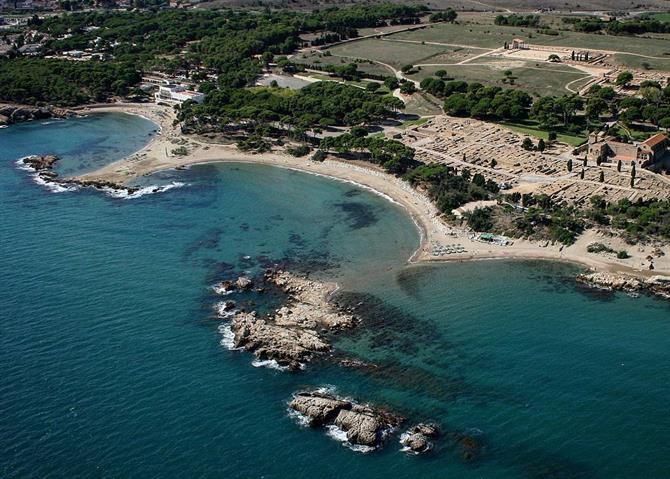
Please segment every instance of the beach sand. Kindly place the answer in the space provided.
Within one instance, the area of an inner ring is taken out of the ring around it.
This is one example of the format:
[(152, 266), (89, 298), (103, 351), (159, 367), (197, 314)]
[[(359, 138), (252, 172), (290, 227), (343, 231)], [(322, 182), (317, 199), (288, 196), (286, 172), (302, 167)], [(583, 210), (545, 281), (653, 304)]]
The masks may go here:
[[(666, 245), (659, 248), (666, 254), (658, 258), (654, 253), (654, 270), (650, 270), (647, 258), (657, 247), (646, 245), (627, 245), (619, 238), (606, 236), (594, 230), (588, 230), (571, 246), (515, 239), (511, 246), (498, 246), (475, 240), (467, 229), (448, 225), (440, 219), (439, 212), (429, 199), (412, 188), (405, 182), (374, 167), (331, 159), (320, 163), (311, 161), (307, 157), (297, 158), (281, 152), (254, 154), (241, 152), (233, 145), (211, 144), (181, 133), (173, 124), (175, 114), (171, 109), (153, 104), (107, 104), (78, 109), (83, 113), (106, 112), (122, 112), (144, 116), (161, 126), (160, 133), (144, 148), (131, 156), (79, 177), (83, 180), (99, 180), (123, 184), (135, 178), (163, 170), (210, 162), (237, 162), (263, 164), (292, 169), (354, 183), (383, 196), (404, 208), (411, 216), (421, 232), (421, 245), (408, 261), (415, 263), (493, 259), (532, 259), (555, 260), (577, 263), (599, 271), (630, 274), (640, 277), (649, 277), (657, 275), (670, 275), (670, 248)], [(587, 253), (587, 246), (596, 241), (608, 244), (615, 250), (626, 250), (631, 257), (622, 261), (614, 255)], [(435, 257), (431, 251), (436, 246), (461, 245), (465, 252)], [(186, 147), (188, 154), (181, 156), (171, 152), (179, 146)]]

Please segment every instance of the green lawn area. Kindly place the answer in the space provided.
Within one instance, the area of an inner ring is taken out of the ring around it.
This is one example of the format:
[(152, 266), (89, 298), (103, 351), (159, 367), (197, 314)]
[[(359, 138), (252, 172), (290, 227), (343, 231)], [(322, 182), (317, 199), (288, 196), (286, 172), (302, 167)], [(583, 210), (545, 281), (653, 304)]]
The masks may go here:
[[(540, 129), (536, 122), (529, 121), (522, 123), (518, 123), (504, 122), (500, 124), (516, 132), (532, 136), (546, 140), (548, 140), (548, 132)], [(558, 133), (557, 136), (558, 141), (568, 144), (572, 146), (577, 146), (586, 141), (586, 136), (573, 135), (573, 134)]]
[(655, 59), (641, 57), (632, 55), (621, 54), (617, 54), (613, 56), (615, 62), (626, 67), (644, 69), (648, 68), (652, 70), (670, 71), (670, 54), (667, 59)]
[(417, 125), (421, 125), (427, 122), (429, 118), (418, 118), (420, 119), (412, 120), (407, 120), (401, 123), (398, 127), (402, 129), (408, 128), (408, 127)]
[(505, 41), (510, 41), (516, 37), (528, 38), (531, 33), (534, 41), (541, 38), (555, 38), (550, 36), (538, 34), (532, 28), (513, 27), (479, 24), (439, 24), (428, 26), (424, 29), (408, 32), (403, 32), (389, 36), (388, 39), (399, 39), (445, 43), (487, 48), (498, 48), (503, 46)]
[[(505, 88), (518, 88), (537, 95), (554, 95), (559, 96), (570, 93), (564, 87), (569, 82), (585, 77), (585, 73), (567, 65), (517, 61), (511, 63), (519, 66), (509, 68), (506, 63), (493, 61), (489, 63), (489, 59), (485, 57), (480, 59), (487, 64), (482, 65), (479, 60), (471, 64), (440, 66), (423, 66), (412, 78), (419, 80), (434, 75), (437, 70), (443, 69), (447, 71), (449, 77), (470, 82), (479, 82), (487, 85), (498, 86)], [(504, 82), (505, 77), (504, 70), (510, 70), (516, 78), (513, 85), (508, 82)], [(577, 86), (583, 82), (577, 82)]]
[(385, 41), (373, 38), (339, 45), (329, 49), (333, 55), (337, 55), (352, 58), (364, 58), (379, 61), (388, 64), (397, 69), (407, 64), (421, 63), (425, 59), (433, 57), (438, 54), (445, 52), (448, 48), (432, 45), (426, 45)]
[(656, 13), (644, 15), (651, 17), (656, 20), (664, 22), (670, 22), (670, 12), (667, 12), (663, 13)]
[(394, 72), (390, 69), (381, 64), (366, 60), (362, 60), (352, 57), (348, 57), (344, 58), (340, 56), (330, 55), (325, 55), (322, 53), (307, 53), (296, 56), (292, 60), (296, 63), (310, 65), (323, 65), (321, 66), (332, 65), (341, 66), (350, 63), (356, 63), (359, 70), (369, 74), (388, 76), (394, 76)]

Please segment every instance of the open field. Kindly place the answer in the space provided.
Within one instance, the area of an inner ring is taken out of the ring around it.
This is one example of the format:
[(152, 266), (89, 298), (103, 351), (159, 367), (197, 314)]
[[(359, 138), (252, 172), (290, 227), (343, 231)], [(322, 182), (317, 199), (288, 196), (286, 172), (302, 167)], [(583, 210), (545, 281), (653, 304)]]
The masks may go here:
[(341, 66), (350, 63), (356, 63), (359, 70), (370, 74), (388, 76), (395, 76), (393, 70), (381, 64), (370, 61), (363, 61), (354, 57), (344, 57), (337, 55), (325, 55), (320, 51), (315, 53), (302, 53), (291, 58), (295, 63), (309, 65), (320, 65), (324, 66), (329, 65)]
[(617, 54), (612, 57), (614, 63), (630, 68), (643, 69), (649, 68), (653, 70), (670, 71), (670, 55), (665, 59), (647, 58), (638, 56), (623, 54)]
[(621, 55), (620, 61), (631, 67), (639, 67), (642, 61), (659, 62), (657, 68), (665, 68), (667, 63), (663, 55), (670, 54), (670, 35), (663, 38), (647, 38), (631, 36), (620, 36), (616, 37), (602, 34), (590, 34), (568, 31), (560, 31), (558, 35), (547, 35), (538, 33), (530, 28), (510, 27), (480, 24), (441, 24), (429, 26), (423, 29), (409, 32), (403, 32), (389, 36), (387, 40), (402, 40), (418, 42), (429, 42), (455, 44), (475, 47), (498, 48), (503, 46), (504, 42), (519, 37), (526, 39), (529, 43), (539, 45), (570, 47), (620, 52), (659, 58), (645, 58), (632, 55)]
[(419, 92), (403, 98), (406, 103), (403, 113), (410, 115), (424, 116), (439, 115), (443, 114), (440, 100), (426, 93)]
[(349, 57), (365, 58), (379, 61), (390, 65), (397, 69), (401, 68), (405, 64), (419, 63), (423, 60), (444, 52), (449, 49), (441, 46), (406, 43), (390, 42), (374, 38), (358, 41), (335, 46), (329, 50), (334, 55)]
[(502, 47), (506, 41), (510, 41), (516, 37), (528, 38), (530, 32), (533, 36), (532, 42), (539, 43), (535, 40), (546, 38), (551, 39), (556, 38), (549, 35), (536, 34), (534, 29), (530, 28), (499, 26), (488, 24), (437, 24), (428, 26), (426, 28), (409, 32), (403, 32), (387, 37), (392, 40), (398, 39), (407, 40), (443, 43), (494, 49)]
[[(435, 71), (442, 69), (446, 70), (449, 77), (458, 80), (462, 80), (507, 88), (518, 88), (537, 95), (562, 95), (570, 92), (564, 88), (566, 84), (583, 78), (588, 75), (567, 65), (553, 64), (539, 64), (535, 62), (503, 61), (495, 61), (489, 62), (487, 56), (470, 64), (439, 66), (422, 66), (420, 71), (408, 77), (418, 80), (434, 75)], [(508, 82), (504, 82), (506, 69), (511, 71), (516, 78), (513, 86)]]

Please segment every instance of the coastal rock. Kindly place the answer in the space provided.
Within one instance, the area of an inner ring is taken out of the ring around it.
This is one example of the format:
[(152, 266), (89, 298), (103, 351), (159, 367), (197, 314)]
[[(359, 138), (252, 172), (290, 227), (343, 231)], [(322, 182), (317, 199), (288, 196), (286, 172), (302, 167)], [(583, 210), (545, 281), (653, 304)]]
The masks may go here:
[(300, 392), (295, 395), (289, 407), (305, 416), (312, 427), (328, 426), (335, 426), (346, 434), (347, 441), (351, 444), (375, 448), (380, 446), (387, 434), (395, 427), (401, 423), (403, 419), (399, 416), (368, 405), (357, 404), (352, 401), (340, 398), (331, 394), (318, 392)]
[(288, 406), (292, 409), (300, 413), (308, 419), (308, 424), (312, 427), (318, 427), (329, 423), (333, 423), (335, 419), (340, 411), (351, 407), (351, 403), (323, 393), (317, 392), (298, 392)]
[(261, 360), (275, 360), (280, 366), (284, 366), (293, 371), (300, 369), (304, 363), (310, 360), (315, 354), (328, 351), (330, 347), (328, 343), (321, 339), (315, 331), (307, 329), (278, 326), (258, 317), (253, 313), (240, 312), (236, 314), (231, 323), (231, 329), (234, 334), (234, 344), (236, 348), (241, 347), (253, 353)]
[(656, 295), (670, 300), (670, 277), (657, 275), (650, 278), (638, 278), (630, 275), (599, 272), (578, 275), (577, 281), (585, 284), (592, 285), (602, 288), (619, 291), (636, 292), (646, 290)]
[(340, 411), (335, 419), (334, 423), (337, 427), (346, 432), (347, 439), (350, 443), (355, 444), (373, 447), (380, 445), (385, 435), (392, 427), (397, 426), (400, 422), (399, 418), (390, 414), (375, 410), (368, 406), (356, 405), (355, 403), (350, 410), (344, 409)]
[[(339, 310), (327, 300), (334, 286), (314, 281), (282, 271), (267, 271), (263, 280), (265, 286), (277, 289), (286, 294), (284, 305), (272, 313), (260, 317), (254, 312), (241, 311), (235, 314), (230, 325), (233, 334), (235, 347), (244, 349), (255, 354), (259, 360), (274, 360), (278, 365), (293, 371), (299, 370), (316, 355), (330, 350), (329, 342), (321, 335), (325, 332), (353, 326), (356, 322), (354, 317), (350, 314)], [(253, 285), (253, 279), (241, 276), (234, 283), (238, 291), (248, 291)], [(213, 288), (221, 294), (223, 288), (226, 292), (231, 283), (223, 282)]]
[(249, 278), (244, 276), (240, 276), (236, 281), (235, 285), (236, 284), (237, 288), (241, 290), (245, 290), (250, 289), (253, 285), (253, 281)]
[[(45, 155), (41, 156), (30, 156), (23, 159), (23, 163), (28, 166), (32, 168), (36, 171), (42, 173), (50, 172), (53, 168), (55, 163), (60, 160), (58, 156), (52, 155)], [(56, 176), (56, 174), (51, 172), (49, 176)]]
[(7, 104), (0, 104), (0, 120), (4, 121), (5, 124), (12, 124), (41, 119), (54, 118), (62, 118), (72, 116), (73, 112), (63, 109), (51, 107), (35, 107), (23, 105)]
[(439, 434), (439, 428), (434, 424), (419, 423), (411, 428), (405, 433), (401, 437), (400, 443), (409, 450), (417, 454), (422, 454), (432, 449), (432, 444), (429, 440), (429, 438), (436, 438)]

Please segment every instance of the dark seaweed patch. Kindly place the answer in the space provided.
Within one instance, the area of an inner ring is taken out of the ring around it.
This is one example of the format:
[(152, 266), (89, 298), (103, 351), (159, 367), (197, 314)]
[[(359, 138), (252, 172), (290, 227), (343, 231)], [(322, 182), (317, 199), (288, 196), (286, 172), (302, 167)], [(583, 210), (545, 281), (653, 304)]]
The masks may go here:
[(223, 231), (221, 228), (210, 228), (198, 238), (186, 247), (183, 254), (183, 259), (187, 259), (196, 253), (202, 250), (212, 250), (218, 248)]
[(334, 206), (343, 212), (346, 216), (346, 220), (350, 228), (354, 230), (368, 227), (378, 222), (378, 217), (375, 215), (373, 207), (365, 203), (359, 202), (342, 202), (340, 203), (335, 203)]

